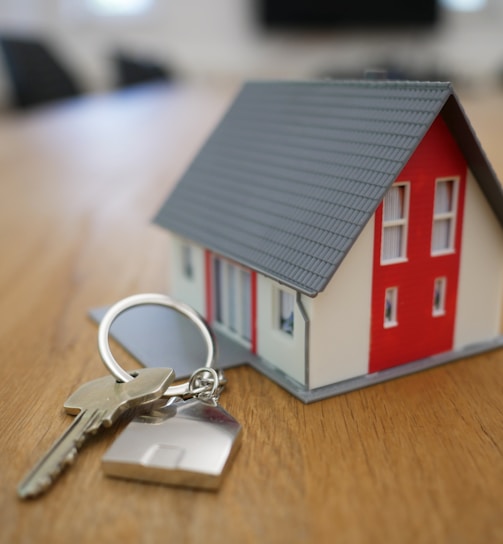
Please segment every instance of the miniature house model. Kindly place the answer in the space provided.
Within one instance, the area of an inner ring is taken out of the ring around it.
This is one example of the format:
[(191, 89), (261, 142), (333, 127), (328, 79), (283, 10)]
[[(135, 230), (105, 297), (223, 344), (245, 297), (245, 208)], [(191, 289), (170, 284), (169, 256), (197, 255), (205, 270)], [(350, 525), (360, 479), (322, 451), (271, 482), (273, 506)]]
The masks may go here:
[(199, 310), (218, 331), (242, 347), (262, 370), (307, 402), (501, 345), (500, 318), (503, 271), (503, 192), (449, 83), (367, 81), (247, 83), (159, 212), (155, 221), (172, 233), (172, 294)]

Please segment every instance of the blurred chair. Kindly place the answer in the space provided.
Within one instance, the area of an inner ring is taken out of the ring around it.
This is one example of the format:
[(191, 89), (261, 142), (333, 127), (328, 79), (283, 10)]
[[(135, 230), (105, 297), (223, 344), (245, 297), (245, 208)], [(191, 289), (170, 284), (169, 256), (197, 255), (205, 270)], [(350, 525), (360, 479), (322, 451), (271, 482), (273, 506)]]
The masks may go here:
[(0, 45), (4, 55), (6, 69), (11, 81), (13, 106), (24, 109), (54, 101), (77, 96), (82, 93), (74, 78), (63, 65), (49, 45), (40, 40), (35, 39), (12, 37), (0, 37)]
[(147, 59), (143, 59), (122, 52), (118, 52), (113, 55), (113, 60), (115, 75), (115, 81), (116, 87), (121, 88), (128, 87), (151, 82), (162, 81), (170, 81), (173, 77), (170, 69), (166, 67)]

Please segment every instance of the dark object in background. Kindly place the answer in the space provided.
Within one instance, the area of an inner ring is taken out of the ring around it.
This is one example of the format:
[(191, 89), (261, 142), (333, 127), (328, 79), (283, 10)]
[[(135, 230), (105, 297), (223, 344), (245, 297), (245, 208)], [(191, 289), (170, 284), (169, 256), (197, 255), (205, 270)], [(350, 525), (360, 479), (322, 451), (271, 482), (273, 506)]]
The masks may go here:
[(172, 79), (172, 74), (169, 69), (159, 64), (146, 59), (142, 59), (119, 52), (114, 55), (113, 59), (116, 78), (116, 87), (120, 88), (132, 86), (150, 82), (161, 81), (168, 81)]
[(432, 26), (438, 19), (437, 0), (289, 0), (255, 0), (259, 23), (266, 29), (298, 29), (342, 27), (394, 27), (403, 25), (412, 26)]
[(41, 39), (10, 37), (0, 37), (0, 45), (4, 55), (6, 69), (11, 81), (12, 93), (12, 106), (23, 109), (51, 102), (78, 96), (81, 92), (74, 78), (58, 58), (56, 54), (50, 46)]

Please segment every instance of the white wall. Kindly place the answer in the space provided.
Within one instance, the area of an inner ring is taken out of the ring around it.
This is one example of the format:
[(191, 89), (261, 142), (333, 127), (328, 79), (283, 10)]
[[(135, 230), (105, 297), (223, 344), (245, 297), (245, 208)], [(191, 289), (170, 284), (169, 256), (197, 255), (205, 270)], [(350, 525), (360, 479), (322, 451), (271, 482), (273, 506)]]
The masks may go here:
[[(287, 287), (281, 286), (276, 282), (261, 275), (257, 275), (257, 354), (300, 383), (305, 384), (306, 371), (305, 366), (305, 340), (306, 328), (302, 313), (297, 303), (294, 310), (294, 334), (290, 335), (280, 330), (278, 321), (279, 311), (279, 298), (278, 289), (280, 288), (290, 293), (295, 297), (296, 293)], [(304, 298), (303, 303), (307, 306), (305, 311), (309, 311), (310, 300)]]
[[(1, 0), (0, 5), (0, 27), (3, 31), (33, 31), (48, 34), (61, 48), (62, 56), (70, 59), (84, 79), (87, 88), (98, 91), (109, 88), (112, 80), (109, 56), (119, 46), (170, 64), (185, 78), (304, 78), (315, 77), (326, 71), (357, 71), (386, 59), (413, 69), (436, 68), (477, 81), (491, 76), (503, 64), (503, 41), (500, 36), (503, 20), (503, 1), (488, 0), (485, 10), (477, 13), (447, 13), (437, 31), (337, 31), (321, 33), (288, 34), (279, 32), (266, 34), (259, 29), (255, 21), (253, 0), (156, 0), (150, 14), (135, 18), (106, 18), (94, 16), (84, 9), (85, 0)], [(0, 91), (6, 87), (5, 78), (0, 79)]]
[(489, 340), (499, 335), (500, 328), (503, 272), (503, 233), (501, 227), (473, 176), (470, 172), (467, 180), (459, 282), (454, 344), (455, 349), (474, 343)]
[(371, 306), (373, 259), (374, 231), (374, 218), (368, 223), (330, 282), (325, 291), (321, 293), (313, 300), (311, 316), (310, 365), (310, 387), (314, 388), (337, 382), (368, 373), (370, 344)]

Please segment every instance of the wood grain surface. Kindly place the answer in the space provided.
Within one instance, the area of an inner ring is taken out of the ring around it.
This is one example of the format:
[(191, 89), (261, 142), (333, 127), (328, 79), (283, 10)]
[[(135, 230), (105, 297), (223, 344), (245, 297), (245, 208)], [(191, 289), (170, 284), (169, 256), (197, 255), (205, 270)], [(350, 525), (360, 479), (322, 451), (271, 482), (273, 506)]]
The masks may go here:
[[(187, 542), (264, 543), (273, 542), (464, 543), (483, 544), (503, 542), (503, 351), (497, 351), (306, 406), (251, 369), (244, 367), (228, 371), (229, 385), (220, 402), (244, 425), (244, 442), (220, 491), (215, 493), (136, 483), (105, 477), (100, 468), (101, 456), (119, 433), (122, 423), (91, 439), (51, 491), (37, 500), (21, 501), (15, 496), (17, 483), (72, 420), (61, 408), (68, 395), (84, 382), (106, 374), (97, 351), (97, 328), (86, 316), (88, 309), (140, 291), (168, 291), (168, 235), (149, 221), (231, 100), (235, 87), (191, 87), (180, 85), (88, 98), (22, 115), (4, 114), (0, 120), (0, 465), (1, 469), (0, 536), (1, 543), (144, 543)], [(497, 173), (503, 178), (503, 95), (490, 91), (461, 98)], [(117, 348), (115, 352), (128, 369), (137, 365)]]

